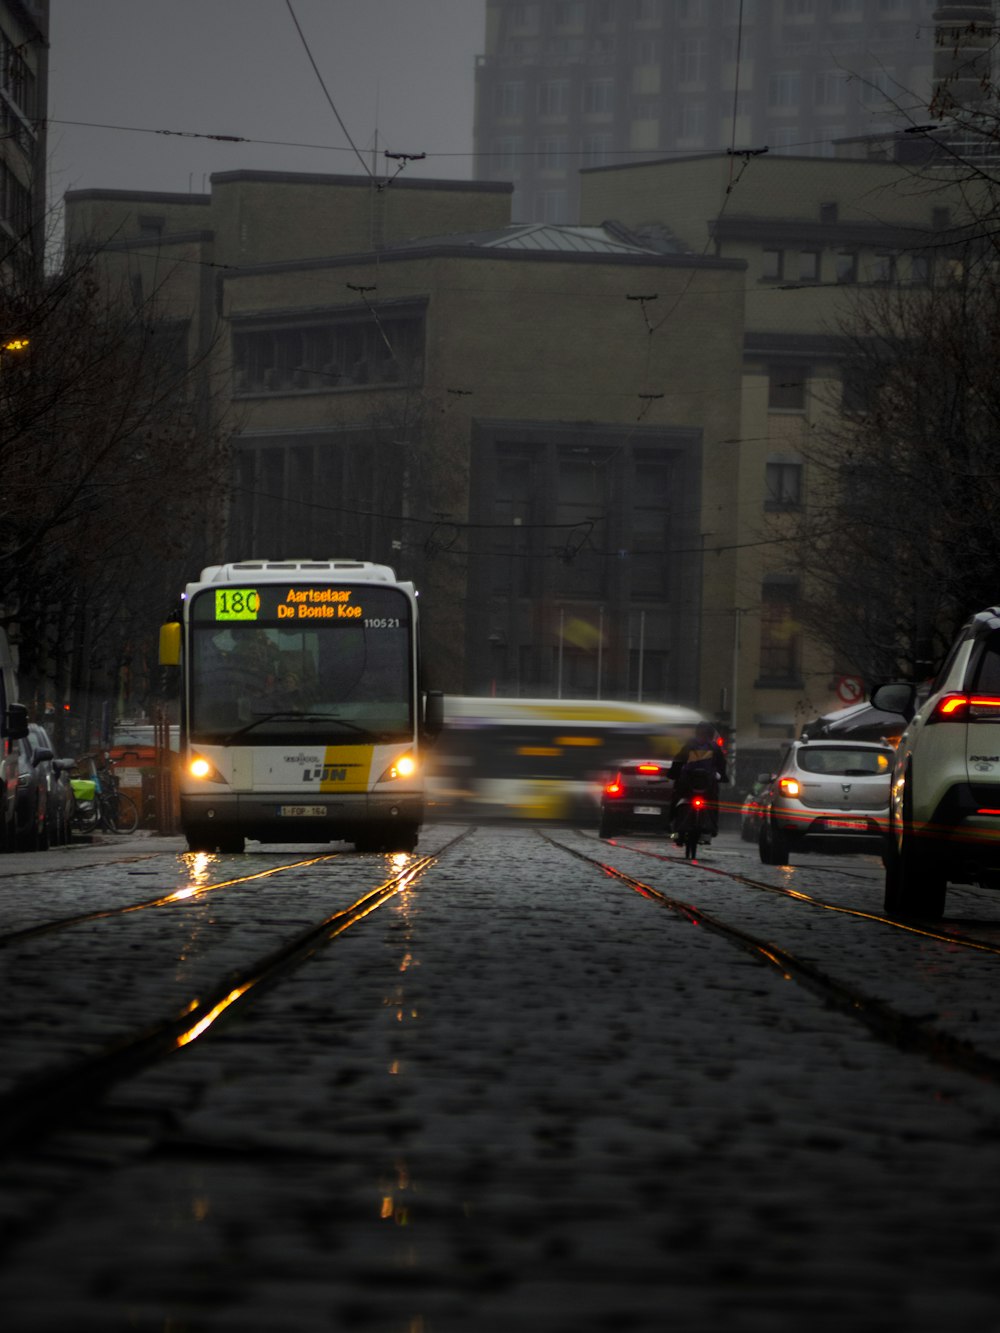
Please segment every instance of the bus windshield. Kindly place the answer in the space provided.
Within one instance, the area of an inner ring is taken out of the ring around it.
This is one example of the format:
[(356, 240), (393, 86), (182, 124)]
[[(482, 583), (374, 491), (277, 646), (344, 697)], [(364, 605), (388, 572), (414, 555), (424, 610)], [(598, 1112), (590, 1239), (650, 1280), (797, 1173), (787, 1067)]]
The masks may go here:
[[(309, 603), (276, 602), (269, 589), (252, 602), (253, 614), (240, 617), (218, 613), (222, 603), (214, 588), (197, 593), (191, 613), (189, 728), (191, 737), (218, 743), (266, 744), (289, 740), (341, 742), (408, 739), (413, 733), (409, 603), (397, 590), (366, 588), (358, 617), (320, 615)], [(289, 615), (304, 604), (309, 614)]]

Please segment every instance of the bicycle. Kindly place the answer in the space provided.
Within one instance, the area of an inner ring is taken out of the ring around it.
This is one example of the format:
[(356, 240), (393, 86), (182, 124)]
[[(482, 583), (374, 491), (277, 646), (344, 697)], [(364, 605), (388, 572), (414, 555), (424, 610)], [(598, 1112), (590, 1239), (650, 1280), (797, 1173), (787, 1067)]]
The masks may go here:
[(674, 839), (676, 844), (684, 849), (685, 859), (696, 859), (699, 843), (706, 840), (710, 833), (712, 826), (709, 804), (711, 784), (710, 780), (705, 774), (697, 773), (690, 778), (690, 790), (678, 800), (674, 816)]
[(97, 796), (98, 818), (99, 826), (109, 832), (124, 834), (134, 833), (138, 826), (139, 812), (136, 803), (127, 793), (121, 791), (118, 776), (108, 767), (100, 770), (100, 786)]
[(73, 783), (77, 799), (74, 823), (79, 832), (88, 833), (100, 829), (111, 833), (129, 834), (136, 831), (139, 821), (139, 810), (134, 800), (126, 793), (121, 791), (118, 777), (108, 762), (100, 767), (91, 759), (87, 761), (93, 778)]

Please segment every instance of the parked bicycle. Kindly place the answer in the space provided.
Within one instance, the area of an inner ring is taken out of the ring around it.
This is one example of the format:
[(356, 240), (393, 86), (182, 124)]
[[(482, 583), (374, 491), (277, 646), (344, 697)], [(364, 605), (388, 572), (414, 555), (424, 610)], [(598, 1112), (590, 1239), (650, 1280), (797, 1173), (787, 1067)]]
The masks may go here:
[(78, 765), (87, 775), (73, 780), (75, 803), (74, 828), (83, 833), (89, 833), (99, 829), (113, 833), (130, 834), (138, 828), (139, 811), (134, 799), (120, 789), (120, 780), (106, 757), (100, 766), (91, 755)]

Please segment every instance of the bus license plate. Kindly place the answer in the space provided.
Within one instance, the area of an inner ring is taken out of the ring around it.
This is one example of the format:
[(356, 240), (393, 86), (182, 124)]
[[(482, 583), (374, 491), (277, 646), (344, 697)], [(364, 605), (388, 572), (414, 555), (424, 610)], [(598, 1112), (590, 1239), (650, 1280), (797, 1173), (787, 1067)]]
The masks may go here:
[(321, 817), (327, 814), (325, 806), (311, 805), (287, 805), (279, 807), (279, 814), (283, 817)]
[(659, 815), (662, 809), (658, 806), (636, 806), (634, 811), (636, 815)]

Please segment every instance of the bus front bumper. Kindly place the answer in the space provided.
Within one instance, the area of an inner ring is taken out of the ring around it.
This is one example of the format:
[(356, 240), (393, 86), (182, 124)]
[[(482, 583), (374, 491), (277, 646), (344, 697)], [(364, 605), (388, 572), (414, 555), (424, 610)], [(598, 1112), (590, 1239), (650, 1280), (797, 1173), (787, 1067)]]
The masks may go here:
[(291, 798), (277, 793), (259, 793), (247, 794), (225, 792), (221, 793), (182, 793), (180, 799), (181, 823), (186, 833), (221, 829), (263, 842), (315, 842), (342, 839), (351, 840), (356, 834), (393, 825), (420, 826), (424, 816), (424, 793), (364, 793)]

